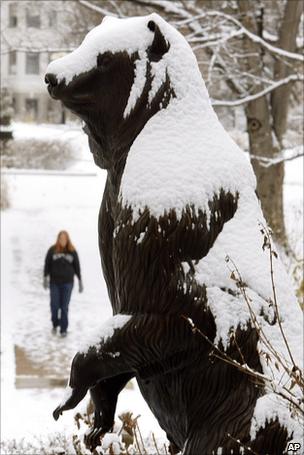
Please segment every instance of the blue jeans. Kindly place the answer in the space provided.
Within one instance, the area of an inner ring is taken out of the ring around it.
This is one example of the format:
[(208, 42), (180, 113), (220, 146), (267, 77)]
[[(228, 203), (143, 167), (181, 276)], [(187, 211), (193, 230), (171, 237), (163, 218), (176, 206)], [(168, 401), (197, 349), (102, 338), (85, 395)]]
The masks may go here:
[[(51, 318), (54, 328), (60, 327), (60, 333), (66, 333), (68, 326), (68, 308), (70, 300), (73, 287), (73, 283), (68, 283), (60, 284), (50, 283), (50, 295), (51, 299), (50, 303), (51, 307)], [(60, 311), (60, 318), (59, 315), (59, 309)]]

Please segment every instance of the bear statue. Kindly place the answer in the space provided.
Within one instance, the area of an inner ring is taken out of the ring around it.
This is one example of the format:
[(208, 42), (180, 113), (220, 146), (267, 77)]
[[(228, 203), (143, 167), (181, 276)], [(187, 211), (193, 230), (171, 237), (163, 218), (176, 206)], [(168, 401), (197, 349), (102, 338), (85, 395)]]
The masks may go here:
[[(99, 445), (101, 436), (112, 429), (118, 395), (131, 378), (136, 378), (142, 395), (168, 437), (171, 453), (181, 452), (185, 455), (237, 454), (282, 455), (287, 449), (288, 441), (295, 440), (298, 429), (286, 407), (282, 406), (267, 381), (270, 371), (264, 352), (274, 349), (292, 366), (281, 333), (281, 327), (293, 349), (297, 369), (301, 356), (301, 315), (279, 257), (273, 257), (273, 275), (276, 280), (275, 304), (279, 304), (280, 314), (273, 313), (273, 291), (269, 265), (269, 248), (262, 248), (266, 225), (256, 193), (256, 181), (248, 157), (241, 151), (221, 125), (213, 109), (193, 52), (184, 37), (156, 13), (143, 17), (125, 18), (105, 17), (100, 25), (91, 30), (76, 50), (49, 64), (45, 78), (51, 97), (60, 101), (83, 121), (91, 152), (97, 165), (107, 170), (107, 179), (99, 216), (99, 243), (102, 267), (114, 316), (104, 323), (96, 340), (75, 355), (64, 400), (53, 413), (56, 420), (63, 411), (74, 408), (89, 390), (95, 407), (94, 429), (86, 436), (86, 443), (92, 449)], [(243, 365), (250, 371), (255, 371), (260, 379), (236, 367), (233, 362)], [(261, 344), (263, 336), (270, 342), (265, 346)]]

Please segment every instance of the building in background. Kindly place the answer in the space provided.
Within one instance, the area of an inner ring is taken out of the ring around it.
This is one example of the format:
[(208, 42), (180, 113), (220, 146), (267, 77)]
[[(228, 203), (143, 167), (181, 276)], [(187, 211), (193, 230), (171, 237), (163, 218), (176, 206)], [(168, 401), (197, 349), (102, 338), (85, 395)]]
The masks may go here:
[[(52, 100), (48, 95), (44, 81), (45, 70), (50, 61), (70, 51), (76, 47), (79, 38), (73, 29), (77, 22), (75, 14), (75, 2), (55, 1), (51, 0), (41, 1), (16, 1), (10, 0), (1, 3), (1, 87), (9, 90), (13, 100), (14, 116), (15, 120), (38, 122), (64, 122), (66, 113), (59, 103)], [(85, 25), (82, 29), (83, 34), (87, 32)], [(74, 12), (72, 8), (74, 3)]]

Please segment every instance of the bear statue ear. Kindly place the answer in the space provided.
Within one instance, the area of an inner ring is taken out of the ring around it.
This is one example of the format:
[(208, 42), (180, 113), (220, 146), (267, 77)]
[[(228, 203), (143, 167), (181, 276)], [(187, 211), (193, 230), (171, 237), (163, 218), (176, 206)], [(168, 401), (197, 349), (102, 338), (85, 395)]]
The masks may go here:
[(154, 38), (152, 43), (148, 50), (148, 55), (150, 60), (155, 62), (159, 61), (166, 52), (168, 52), (170, 45), (166, 40), (160, 30), (158, 26), (154, 21), (150, 20), (148, 23), (148, 27), (153, 33), (154, 31)]

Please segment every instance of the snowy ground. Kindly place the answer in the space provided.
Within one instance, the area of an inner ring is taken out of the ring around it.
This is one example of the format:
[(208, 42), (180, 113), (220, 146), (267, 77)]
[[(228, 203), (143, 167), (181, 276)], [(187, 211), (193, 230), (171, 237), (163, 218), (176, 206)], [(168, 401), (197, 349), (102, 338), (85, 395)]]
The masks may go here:
[[(71, 360), (77, 349), (112, 313), (101, 271), (97, 238), (97, 217), (105, 180), (105, 173), (96, 169), (88, 150), (83, 147), (79, 151), (79, 160), (68, 172), (59, 174), (52, 172), (9, 170), (3, 176), (8, 186), (10, 209), (2, 213), (1, 251), (2, 271), (2, 331), (2, 360), (1, 377), (2, 397), (1, 418), (2, 428), (1, 441), (12, 438), (29, 440), (68, 428), (70, 433), (74, 428), (73, 413), (67, 413), (56, 423), (52, 417), (52, 412), (61, 400), (63, 389), (56, 387), (41, 388), (45, 382), (66, 383)], [(42, 288), (42, 271), (45, 254), (50, 245), (54, 243), (56, 234), (61, 229), (68, 230), (80, 256), (85, 292), (79, 295), (76, 281), (70, 305), (70, 321), (68, 338), (62, 339), (51, 334), (51, 328), (48, 292)], [(162, 432), (134, 384), (132, 389), (127, 389), (121, 394), (118, 405), (118, 412), (127, 409), (143, 416), (139, 422), (145, 435), (151, 430), (157, 433)], [(23, 388), (33, 383), (37, 388)], [(81, 139), (83, 135), (78, 129), (77, 134)]]
[(285, 221), (289, 240), (298, 258), (303, 257), (303, 158), (299, 158), (285, 163), (285, 169), (284, 204), (285, 214)]
[[(2, 289), (1, 330), (2, 360), (1, 377), (2, 399), (1, 416), (2, 430), (1, 441), (14, 438), (29, 441), (37, 437), (45, 438), (52, 433), (67, 429), (67, 435), (74, 429), (73, 412), (65, 413), (59, 422), (54, 422), (51, 413), (61, 400), (62, 389), (57, 385), (66, 381), (71, 359), (79, 346), (111, 315), (111, 309), (101, 271), (97, 243), (97, 217), (105, 180), (105, 173), (96, 169), (86, 145), (86, 137), (75, 126), (69, 134), (66, 128), (43, 126), (29, 128), (18, 124), (16, 128), (18, 137), (26, 135), (37, 136), (66, 134), (77, 146), (75, 165), (69, 171), (61, 173), (51, 172), (11, 170), (3, 176), (8, 186), (10, 208), (2, 213), (1, 250)], [(65, 340), (51, 334), (48, 292), (42, 289), (42, 268), (46, 250), (54, 242), (56, 234), (60, 229), (68, 229), (80, 255), (85, 292), (79, 295), (76, 283), (70, 306), (70, 318), (69, 335)], [(285, 202), (287, 217), (287, 225), (293, 243), (301, 254), (301, 244), (303, 193), (302, 159), (297, 159), (286, 164)], [(133, 388), (124, 390), (119, 399), (118, 410), (131, 409), (135, 415), (142, 414), (139, 423), (145, 436), (151, 431), (161, 436), (161, 431), (134, 383)], [(45, 379), (55, 381), (56, 387), (42, 387)], [(29, 383), (36, 384), (35, 388), (25, 388)]]

